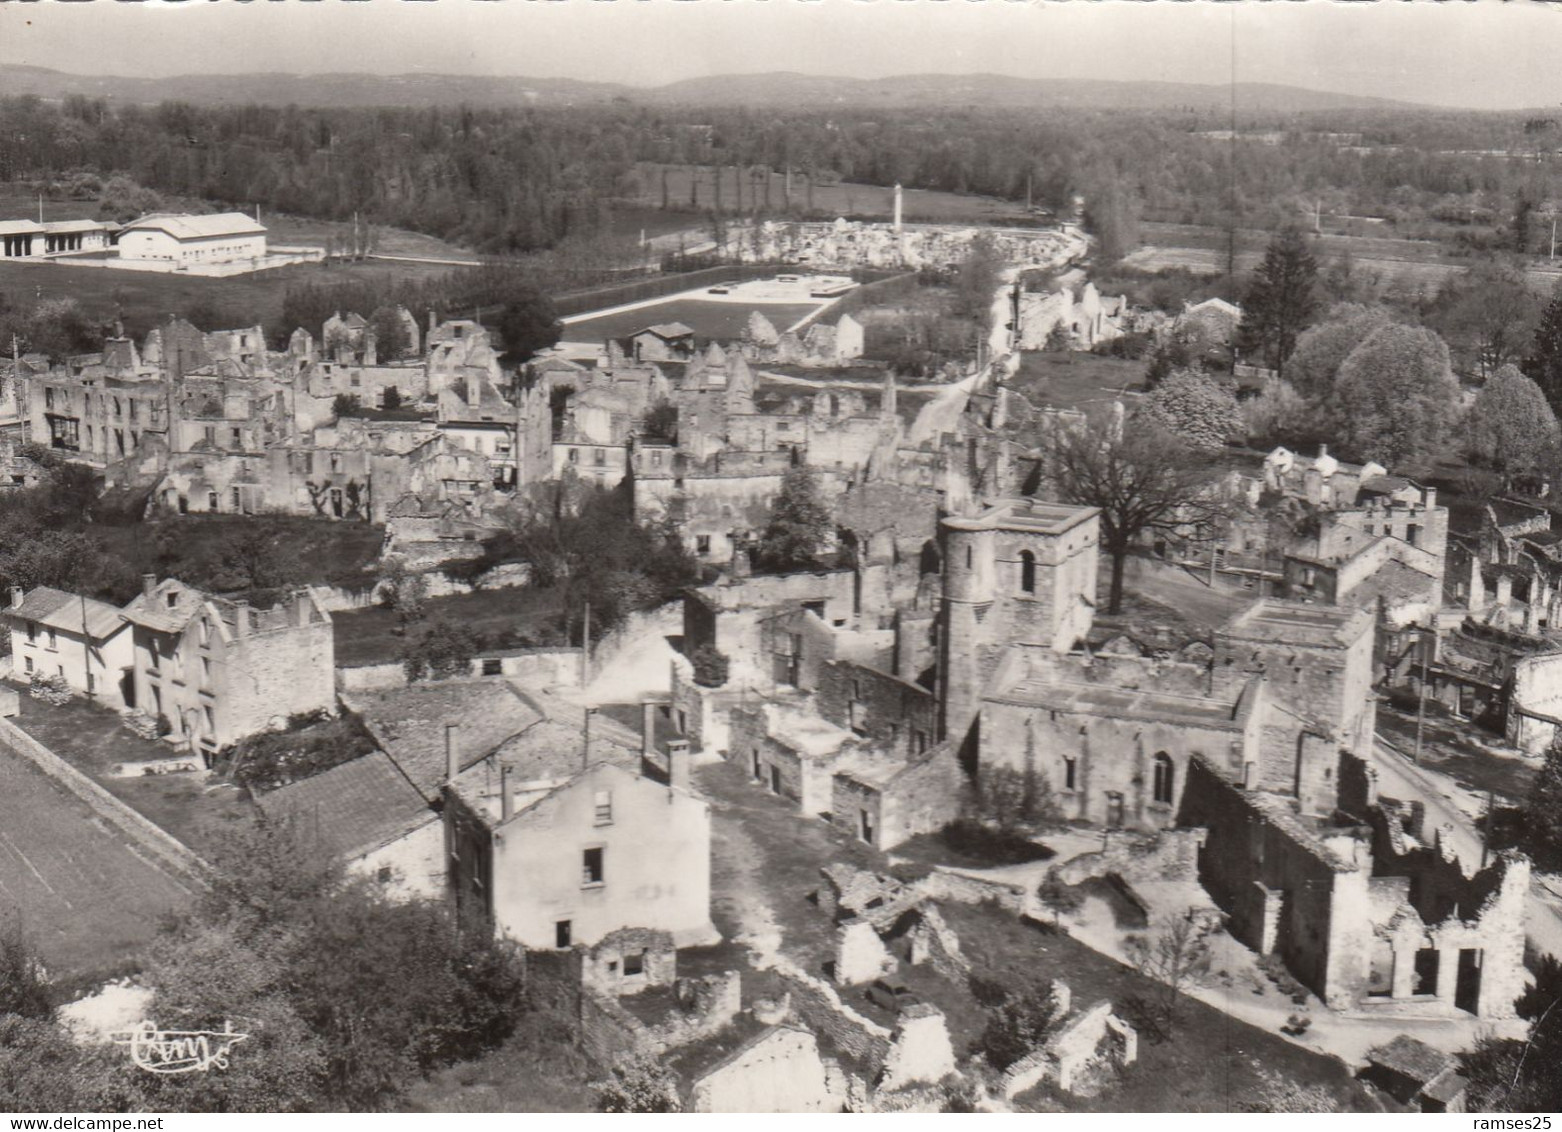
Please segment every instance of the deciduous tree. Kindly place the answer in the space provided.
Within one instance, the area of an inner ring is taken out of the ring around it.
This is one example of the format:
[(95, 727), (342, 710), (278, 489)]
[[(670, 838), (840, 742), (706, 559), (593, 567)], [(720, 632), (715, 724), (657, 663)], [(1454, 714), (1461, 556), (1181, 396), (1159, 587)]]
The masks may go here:
[(1344, 450), (1355, 458), (1375, 460), (1391, 468), (1422, 464), (1444, 449), (1459, 406), (1459, 388), (1451, 370), (1447, 347), (1435, 333), (1424, 328), (1394, 325), (1378, 330), (1352, 352), (1341, 367), (1336, 384), (1335, 402)]
[(1121, 612), (1125, 563), (1137, 540), (1148, 531), (1203, 527), (1218, 517), (1223, 508), (1209, 488), (1214, 471), (1188, 445), (1153, 422), (1134, 419), (1124, 426), (1105, 413), (1096, 413), (1082, 427), (1058, 430), (1051, 438), (1053, 478), (1063, 500), (1101, 508), (1101, 547), (1112, 559), (1108, 613)]
[(1389, 313), (1381, 307), (1342, 303), (1332, 306), (1322, 321), (1304, 331), (1298, 338), (1296, 347), (1287, 363), (1285, 378), (1303, 398), (1315, 403), (1326, 403), (1332, 396), (1334, 383), (1340, 368), (1353, 350), (1374, 333), (1393, 322)]
[(1223, 448), (1229, 438), (1241, 434), (1243, 426), (1234, 394), (1207, 374), (1192, 370), (1179, 370), (1173, 372), (1157, 385), (1144, 402), (1143, 411), (1145, 419), (1152, 420), (1196, 449), (1209, 451)]
[(1509, 363), (1497, 370), (1477, 395), (1466, 420), (1464, 435), (1468, 450), (1472, 457), (1496, 470), (1506, 478), (1528, 474), (1553, 462), (1558, 441), (1558, 422), (1538, 385)]

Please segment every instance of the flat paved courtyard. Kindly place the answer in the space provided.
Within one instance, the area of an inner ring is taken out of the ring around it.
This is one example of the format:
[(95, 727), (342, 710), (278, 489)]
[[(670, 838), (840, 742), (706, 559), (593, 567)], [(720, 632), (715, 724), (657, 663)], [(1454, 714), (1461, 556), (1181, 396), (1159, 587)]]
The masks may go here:
[(190, 891), (111, 825), (22, 756), (0, 742), (0, 923), (18, 916), (49, 971), (58, 976), (103, 968), (130, 956), (155, 933), (161, 916), (189, 901)]

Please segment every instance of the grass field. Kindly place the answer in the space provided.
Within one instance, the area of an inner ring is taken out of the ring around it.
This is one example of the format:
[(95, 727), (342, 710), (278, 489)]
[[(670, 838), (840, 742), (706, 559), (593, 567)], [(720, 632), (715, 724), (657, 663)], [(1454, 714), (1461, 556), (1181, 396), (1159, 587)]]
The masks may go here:
[(93, 322), (109, 322), (120, 312), (128, 331), (138, 336), (172, 315), (181, 315), (198, 306), (215, 306), (223, 317), (224, 328), (257, 325), (279, 328), (284, 294), (289, 287), (307, 284), (330, 284), (372, 279), (425, 279), (459, 269), (448, 266), (371, 260), (362, 263), (339, 265), (293, 265), (244, 276), (209, 278), (64, 265), (59, 262), (32, 262), (0, 261), (0, 291), (16, 304), (37, 299), (73, 298)]
[[(663, 214), (684, 217), (678, 227), (698, 226), (715, 202), (716, 170), (700, 166), (664, 166), (644, 162), (635, 169), (640, 186), (638, 201), (659, 212), (662, 198), (662, 170), (666, 168), (669, 211)], [(991, 223), (1025, 221), (1024, 205), (983, 196), (913, 189), (903, 190), (903, 219), (914, 222), (978, 222)], [(845, 182), (815, 185), (812, 196), (812, 213), (819, 217), (891, 218), (893, 211), (893, 190), (888, 187)], [(745, 172), (742, 176), (743, 212), (751, 212), (751, 202), (758, 201), (761, 215), (783, 216), (786, 208), (785, 173), (770, 173), (769, 208), (765, 208), (765, 175), (754, 180)], [(739, 171), (728, 167), (721, 169), (723, 207), (737, 212)], [(809, 198), (804, 174), (793, 172), (791, 204), (800, 215), (806, 208)], [(691, 207), (691, 187), (698, 182), (697, 205)]]
[[(1315, 254), (1325, 263), (1349, 252), (1357, 271), (1376, 278), (1385, 290), (1413, 293), (1418, 289), (1434, 289), (1451, 275), (1466, 269), (1471, 261), (1451, 254), (1448, 248), (1434, 241), (1400, 239), (1383, 236), (1353, 236), (1326, 233), (1315, 241)], [(1180, 224), (1142, 223), (1139, 230), (1141, 248), (1125, 258), (1124, 265), (1151, 271), (1177, 268), (1217, 275), (1225, 270), (1228, 235), (1222, 228)], [(1259, 263), (1271, 234), (1250, 229), (1238, 232), (1238, 272), (1250, 272)], [(1548, 265), (1532, 262), (1527, 273), (1531, 286), (1548, 294), (1562, 274)]]
[[(424, 625), (439, 618), (468, 628), (491, 641), (522, 632), (540, 640), (551, 634), (550, 622), (560, 610), (561, 591), (557, 589), (505, 588), (426, 600)], [(406, 636), (399, 615), (389, 608), (374, 607), (333, 614), (336, 664), (344, 668), (398, 662)], [(415, 634), (419, 629), (415, 623), (410, 631)]]
[(131, 958), (139, 947), (155, 935), (162, 916), (185, 905), (191, 895), (179, 882), (137, 852), (131, 843), (23, 757), (0, 744), (0, 924), (16, 916), (48, 969), (56, 977), (108, 970)]
[(579, 342), (599, 342), (606, 338), (626, 336), (651, 325), (674, 322), (681, 322), (691, 327), (699, 338), (727, 341), (741, 337), (752, 311), (759, 310), (780, 332), (813, 312), (820, 304), (750, 304), (683, 299), (675, 299), (613, 314), (602, 315), (568, 323), (565, 328), (564, 340)]
[(1104, 357), (1078, 352), (1025, 352), (1022, 356), (1020, 369), (1011, 383), (1011, 388), (1025, 396), (1033, 405), (1073, 409), (1086, 409), (1126, 397), (1129, 402), (1138, 395), (1132, 390), (1144, 382), (1146, 362)]
[[(1234, 1112), (1253, 1100), (1259, 1084), (1258, 1067), (1277, 1072), (1303, 1086), (1323, 1085), (1347, 1111), (1379, 1111), (1373, 1101), (1340, 1060), (1304, 1049), (1279, 1035), (1251, 1026), (1194, 999), (1182, 998), (1171, 1039), (1159, 1043), (1141, 1035), (1137, 1063), (1126, 1070), (1114, 1087), (1093, 1099), (1037, 1090), (1018, 1099), (1068, 1111), (1155, 1112)], [(1154, 994), (1159, 985), (1066, 935), (1047, 932), (991, 905), (943, 904), (943, 915), (957, 934), (974, 973), (1010, 987), (1061, 979), (1069, 984), (1074, 1002), (1082, 1006), (1108, 998), (1121, 1009), (1129, 998)], [(919, 968), (909, 968), (908, 983), (921, 993), (928, 973)]]
[(190, 775), (118, 777), (110, 773), (117, 763), (171, 758), (180, 752), (166, 743), (143, 740), (124, 727), (115, 711), (76, 699), (57, 707), (22, 695), (20, 716), (15, 722), (30, 735), (108, 791), (199, 854), (214, 854), (227, 846), (227, 833), (254, 813), (246, 794), (236, 788), (211, 784)]
[[(749, 782), (741, 767), (722, 762), (697, 769), (699, 785), (712, 801), (713, 835), (712, 911), (716, 924), (729, 939), (754, 926), (756, 900), (767, 908), (780, 935), (780, 949), (809, 973), (823, 974), (834, 953), (834, 928), (828, 913), (808, 896), (824, 885), (819, 868), (834, 861), (882, 872), (888, 868), (884, 855), (825, 822), (802, 816), (795, 805)], [(1048, 1107), (1085, 1111), (1234, 1111), (1253, 1093), (1259, 1064), (1305, 1085), (1323, 1084), (1349, 1109), (1374, 1110), (1370, 1099), (1339, 1060), (1309, 1051), (1194, 1000), (1181, 1000), (1177, 1030), (1168, 1042), (1140, 1038), (1139, 1063), (1128, 1070), (1117, 1090), (1093, 1099), (1064, 1096), (1036, 1097)], [(974, 973), (1012, 987), (1066, 980), (1081, 1007), (1106, 998), (1122, 1007), (1132, 996), (1147, 996), (1157, 987), (1143, 976), (1064, 934), (1048, 932), (996, 907), (942, 903), (943, 915), (957, 934)], [(899, 974), (921, 998), (943, 1010), (957, 1054), (963, 1055), (985, 1027), (987, 1016), (966, 987), (925, 966), (902, 965)], [(851, 1006), (887, 1026), (894, 1020), (858, 991), (843, 992)]]
[[(323, 245), (328, 236), (351, 239), (352, 221), (332, 221), (294, 216), (262, 210), (261, 221), (268, 230), (268, 242), (278, 245), (310, 244)], [(378, 248), (382, 254), (455, 258), (470, 256), (469, 252), (436, 237), (394, 228), (377, 228)], [(0, 182), (0, 219), (38, 219), (38, 200), (36, 192), (26, 183)], [(44, 199), (43, 214), (46, 221), (99, 219), (97, 200)], [(161, 193), (164, 212), (185, 212), (198, 214), (222, 211), (240, 211), (254, 216), (254, 205), (224, 206), (194, 198)]]

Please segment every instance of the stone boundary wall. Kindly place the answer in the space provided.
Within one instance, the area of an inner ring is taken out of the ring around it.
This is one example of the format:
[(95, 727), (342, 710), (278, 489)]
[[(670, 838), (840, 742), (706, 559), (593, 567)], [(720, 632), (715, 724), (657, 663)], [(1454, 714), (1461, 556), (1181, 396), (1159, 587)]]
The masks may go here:
[(589, 672), (593, 675), (599, 673), (616, 660), (625, 647), (635, 642), (645, 632), (654, 631), (664, 636), (680, 635), (684, 632), (682, 599), (676, 599), (653, 609), (637, 611), (626, 617), (620, 624), (592, 644)]
[(795, 1015), (817, 1034), (824, 1035), (847, 1055), (876, 1069), (882, 1066), (888, 1056), (893, 1038), (892, 1032), (866, 1018), (841, 1000), (834, 988), (802, 972), (782, 974)]
[(1008, 911), (1017, 915), (1042, 915), (1039, 906), (1026, 886), (969, 875), (944, 866), (935, 866), (933, 871), (921, 883), (922, 892), (928, 897), (968, 904), (995, 902)]
[(1108, 831), (1103, 835), (1105, 844), (1100, 851), (1074, 857), (1059, 868), (1060, 875), (1067, 884), (1078, 884), (1088, 879), (1116, 874), (1128, 881), (1179, 880), (1197, 880), (1198, 850), (1207, 837), (1206, 831), (1200, 828), (1162, 831), (1154, 834), (1144, 834), (1131, 831)]
[(80, 799), (97, 815), (107, 821), (176, 872), (180, 878), (204, 888), (211, 866), (176, 838), (111, 794), (97, 783), (9, 721), (0, 719), (0, 743), (26, 758), (52, 779)]
[[(485, 660), (499, 659), (501, 667), (499, 675), (512, 679), (541, 684), (551, 687), (579, 687), (580, 650), (576, 646), (522, 650), (503, 650), (506, 654), (498, 657), (480, 655), (472, 660), (466, 676), (475, 679), (484, 678), (483, 665)], [(403, 665), (394, 662), (380, 664), (335, 668), (335, 680), (337, 692), (348, 692), (403, 687), (408, 683)]]

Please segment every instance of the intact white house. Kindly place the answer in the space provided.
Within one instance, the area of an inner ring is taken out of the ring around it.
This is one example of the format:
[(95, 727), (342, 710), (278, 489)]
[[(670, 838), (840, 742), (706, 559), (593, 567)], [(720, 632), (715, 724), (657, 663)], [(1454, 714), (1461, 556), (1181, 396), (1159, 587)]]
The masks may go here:
[(119, 226), (111, 222), (84, 219), (40, 222), (22, 219), (0, 221), (0, 258), (30, 258), (102, 250), (110, 247)]
[(120, 259), (172, 262), (176, 267), (193, 267), (264, 259), (267, 254), (267, 229), (255, 219), (242, 213), (231, 212), (209, 215), (152, 214), (130, 222), (121, 231), (118, 246)]
[(12, 588), (10, 607), (4, 611), (10, 623), (13, 676), (25, 680), (35, 676), (63, 678), (73, 690), (95, 696), (103, 703), (116, 709), (127, 705), (134, 658), (133, 633), (114, 605), (40, 585), (26, 594), (19, 588)]

